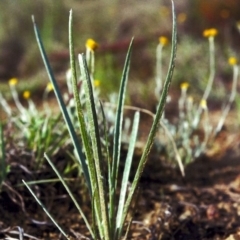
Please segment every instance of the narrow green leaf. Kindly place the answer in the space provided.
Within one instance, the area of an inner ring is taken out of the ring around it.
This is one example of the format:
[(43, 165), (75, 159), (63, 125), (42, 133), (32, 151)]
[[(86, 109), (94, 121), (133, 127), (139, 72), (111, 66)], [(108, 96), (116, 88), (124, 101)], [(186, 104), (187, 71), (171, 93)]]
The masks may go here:
[[(53, 178), (49, 179), (45, 179), (41, 180), (29, 181), (27, 183), (29, 186), (39, 184), (45, 184), (49, 183), (60, 182), (60, 179), (58, 178)], [(75, 181), (75, 179), (73, 178), (64, 178), (65, 183), (67, 181)], [(21, 184), (17, 184), (14, 186), (19, 187), (20, 187), (24, 185), (25, 184), (19, 183)]]
[(86, 100), (87, 119), (88, 123), (88, 127), (92, 145), (93, 153), (94, 160), (96, 165), (96, 170), (97, 174), (102, 174), (102, 162), (101, 164), (102, 158), (102, 154), (101, 150), (100, 137), (98, 123), (96, 110), (94, 98), (92, 85), (90, 76), (89, 74), (86, 60), (83, 54), (79, 54), (79, 62), (83, 79), (84, 83), (83, 85), (85, 90)]
[[(168, 92), (171, 82), (174, 68), (174, 64), (176, 55), (177, 36), (176, 23), (176, 19), (175, 15), (174, 4), (172, 0), (172, 17), (173, 21), (172, 36), (172, 45), (170, 61), (168, 71), (165, 82), (163, 87), (163, 91), (158, 105), (157, 107), (157, 111), (155, 116), (154, 121), (152, 126), (141, 158), (134, 178), (131, 189), (126, 202), (124, 209), (121, 226), (122, 226), (125, 220), (133, 198), (135, 192), (139, 182), (141, 176), (147, 161), (148, 156), (154, 140), (155, 135), (158, 129), (160, 120), (164, 109)], [(121, 236), (121, 230), (118, 235)]]
[(91, 81), (90, 74), (89, 74), (86, 60), (83, 54), (79, 54), (79, 62), (84, 83), (83, 85), (85, 90), (86, 100), (87, 118), (89, 130), (89, 132), (91, 139), (93, 151), (93, 155), (96, 162), (99, 162), (99, 168), (100, 169), (96, 169), (98, 174), (98, 170), (101, 172), (102, 168), (100, 161), (102, 160), (102, 156), (100, 140), (100, 136), (99, 132), (97, 116), (94, 98), (93, 94), (93, 90)]
[(109, 203), (110, 208), (109, 212), (110, 220), (113, 229), (115, 228), (113, 224), (116, 224), (114, 223), (115, 213), (115, 207), (117, 182), (119, 165), (121, 149), (122, 128), (123, 114), (123, 110), (126, 92), (126, 88), (127, 84), (129, 71), (130, 67), (130, 59), (132, 50), (133, 38), (130, 43), (125, 62), (121, 79), (120, 89), (119, 91), (118, 102), (117, 106), (115, 124), (114, 129), (113, 150), (112, 168), (111, 175), (112, 173), (111, 180), (111, 184), (112, 188), (110, 194), (113, 196), (110, 196), (110, 205)]
[(97, 203), (96, 204), (100, 203), (101, 211), (101, 223), (103, 227), (104, 231), (104, 239), (110, 239), (109, 222), (108, 217), (107, 206), (106, 191), (103, 180), (103, 169), (102, 162), (103, 162), (101, 149), (99, 129), (98, 126), (97, 116), (92, 85), (90, 75), (88, 71), (87, 63), (85, 58), (83, 54), (79, 54), (79, 61), (81, 72), (83, 78), (86, 97), (87, 120), (88, 120), (89, 133), (91, 138), (95, 168), (97, 176), (98, 186), (97, 192), (98, 191), (96, 198)]
[[(100, 100), (100, 104), (103, 120), (104, 132), (104, 136), (106, 147), (106, 158), (108, 170), (108, 184), (109, 202), (112, 203), (113, 201), (113, 197), (114, 197), (112, 193), (113, 189), (111, 178), (112, 174), (111, 173), (112, 171), (111, 166), (111, 162), (109, 148), (109, 143), (110, 143), (108, 138), (107, 125), (107, 121), (105, 117), (103, 106)], [(114, 222), (113, 216), (112, 216), (109, 211), (109, 222), (110, 236), (113, 236), (114, 234), (114, 228), (113, 226), (115, 225)]]
[(71, 191), (63, 178), (54, 165), (46, 153), (44, 153), (44, 157), (45, 157), (49, 164), (52, 168), (58, 177), (60, 181), (61, 181), (67, 192), (70, 197), (78, 210), (84, 221), (89, 231), (93, 238), (95, 237), (93, 236), (95, 236), (87, 219), (85, 215), (82, 210), (77, 201), (73, 195)]
[[(138, 131), (139, 125), (140, 116), (139, 112), (136, 112), (134, 116), (133, 126), (132, 129), (131, 136), (129, 142), (128, 151), (125, 164), (122, 180), (122, 184), (121, 186), (119, 202), (117, 215), (116, 220), (116, 231), (118, 231), (118, 229), (122, 229), (123, 226), (121, 226), (122, 220), (123, 211), (125, 203), (125, 200), (127, 192), (127, 187), (129, 180), (130, 171), (132, 163), (135, 146), (137, 138)], [(115, 234), (117, 235), (118, 233), (116, 232)]]
[[(133, 215), (134, 216), (137, 209), (136, 210), (136, 206), (139, 201), (140, 190), (138, 187), (137, 190), (135, 192), (132, 202), (132, 210), (130, 218), (127, 223), (127, 227), (125, 233), (125, 237), (124, 235), (123, 240), (129, 239), (128, 238), (128, 236), (130, 229), (133, 219)], [(119, 239), (121, 237), (120, 235)]]
[(93, 239), (99, 239), (99, 233), (98, 228), (96, 222), (96, 217), (97, 217), (95, 209), (96, 209), (95, 206), (95, 195), (96, 191), (94, 189), (93, 192), (91, 204), (92, 216), (92, 227), (93, 225), (92, 229), (93, 227), (94, 236), (97, 236)]
[(57, 223), (52, 216), (48, 211), (46, 208), (38, 198), (28, 185), (23, 179), (22, 181), (24, 184), (28, 189), (37, 202), (42, 208), (43, 210), (51, 220), (54, 224), (64, 236), (65, 237), (69, 240), (71, 239), (68, 236), (63, 230)]
[(129, 71), (130, 67), (130, 60), (132, 48), (133, 38), (130, 43), (126, 58), (122, 75), (120, 88), (119, 93), (117, 110), (116, 115), (116, 117), (114, 129), (114, 133), (113, 154), (112, 175), (112, 180), (116, 189), (118, 173), (120, 156), (121, 144), (122, 129), (123, 115), (124, 104), (126, 92), (126, 88), (127, 84)]
[[(96, 204), (93, 204), (96, 216), (97, 221), (98, 219), (98, 223), (100, 234), (101, 235), (103, 235), (102, 230), (102, 222), (101, 224), (102, 218), (102, 211), (100, 202), (99, 187), (97, 174), (93, 152), (91, 143), (90, 142), (90, 138), (88, 132), (88, 127), (85, 121), (85, 119), (78, 91), (77, 83), (77, 79), (75, 59), (74, 53), (73, 34), (73, 28), (72, 23), (73, 25), (72, 16), (72, 11), (70, 11), (69, 22), (69, 40), (70, 56), (70, 60), (72, 76), (72, 81), (74, 97), (78, 119), (80, 127), (80, 131), (85, 151), (86, 158), (88, 163), (88, 168), (90, 179), (91, 188), (92, 192), (94, 188), (95, 193), (94, 194), (94, 199), (91, 191), (91, 200), (93, 203), (96, 202)], [(85, 71), (83, 63), (80, 63), (80, 68), (85, 74)]]
[(133, 218), (132, 216), (129, 222), (128, 221), (127, 228), (125, 233), (125, 237), (124, 235), (123, 240), (127, 240), (128, 238), (128, 236), (132, 222)]
[(97, 180), (94, 163), (92, 152), (92, 148), (90, 143), (90, 139), (88, 135), (87, 128), (87, 126), (85, 122), (84, 115), (80, 99), (77, 85), (78, 85), (77, 81), (77, 77), (75, 60), (74, 49), (72, 25), (72, 11), (70, 11), (69, 22), (69, 41), (70, 61), (72, 77), (72, 82), (74, 98), (80, 129), (81, 136), (85, 151), (86, 158), (88, 163), (88, 169), (90, 178), (91, 188), (92, 189), (98, 188), (97, 187)]
[(62, 113), (64, 119), (67, 125), (68, 130), (75, 148), (78, 155), (78, 159), (82, 167), (82, 168), (86, 181), (89, 190), (91, 193), (91, 189), (89, 173), (84, 155), (81, 148), (81, 145), (78, 139), (75, 131), (71, 121), (65, 105), (59, 88), (57, 83), (50, 65), (44, 48), (38, 28), (35, 22), (34, 17), (32, 17), (33, 22), (34, 26), (34, 30), (36, 38), (40, 51), (43, 61), (49, 77), (50, 82), (52, 83), (57, 100)]

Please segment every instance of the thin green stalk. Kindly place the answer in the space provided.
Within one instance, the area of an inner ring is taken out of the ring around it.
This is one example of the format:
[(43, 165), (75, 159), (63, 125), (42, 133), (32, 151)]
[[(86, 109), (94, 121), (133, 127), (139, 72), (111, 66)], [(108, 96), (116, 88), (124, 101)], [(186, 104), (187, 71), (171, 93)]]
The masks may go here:
[(161, 92), (163, 83), (162, 82), (162, 53), (163, 45), (160, 43), (159, 43), (156, 50), (156, 80), (155, 78), (156, 85), (155, 94), (157, 98), (158, 99), (159, 99)]
[(204, 93), (202, 99), (207, 100), (208, 97), (211, 91), (215, 75), (215, 52), (214, 37), (212, 36), (210, 37), (209, 38), (209, 71), (210, 71), (208, 83)]
[(231, 106), (236, 96), (237, 88), (237, 84), (239, 68), (237, 65), (234, 65), (233, 68), (233, 80), (231, 94), (229, 98), (229, 100), (226, 106), (223, 111), (217, 126), (215, 130), (214, 135), (215, 135), (221, 130), (227, 116), (231, 108)]
[(203, 104), (202, 108), (202, 112), (201, 113), (203, 121), (204, 137), (203, 141), (199, 144), (197, 145), (198, 147), (195, 153), (194, 154), (194, 158), (195, 158), (199, 157), (202, 152), (206, 149), (206, 146), (208, 142), (212, 128), (210, 124), (209, 117), (209, 113), (207, 105), (205, 107)]
[[(214, 36), (210, 36), (209, 38), (208, 36), (209, 44), (209, 77), (208, 81), (207, 86), (202, 97), (202, 100), (207, 100), (211, 91), (215, 75), (215, 49), (214, 40)], [(193, 128), (196, 128), (198, 125), (200, 120), (201, 108), (201, 104), (199, 104), (199, 106), (195, 115), (195, 117), (192, 124), (193, 124)]]

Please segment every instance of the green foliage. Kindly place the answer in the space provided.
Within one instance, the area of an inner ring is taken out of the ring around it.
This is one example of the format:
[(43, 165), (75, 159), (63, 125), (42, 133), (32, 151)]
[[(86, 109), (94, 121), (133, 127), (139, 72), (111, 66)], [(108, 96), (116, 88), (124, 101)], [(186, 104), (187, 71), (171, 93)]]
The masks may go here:
[(9, 120), (7, 124), (11, 123), (14, 130), (14, 134), (12, 134), (13, 139), (17, 141), (17, 145), (18, 147), (28, 151), (31, 151), (34, 157), (35, 161), (34, 168), (38, 169), (42, 166), (43, 162), (43, 155), (46, 148), (48, 149), (51, 154), (55, 153), (59, 150), (59, 146), (63, 146), (67, 136), (66, 132), (66, 128), (61, 119), (61, 114), (54, 117), (46, 101), (47, 96), (48, 92), (47, 87), (44, 93), (44, 110), (38, 110), (33, 101), (31, 100), (30, 91), (25, 91), (27, 105), (22, 104), (19, 98), (19, 94), (16, 87), (18, 81), (15, 77), (9, 80), (10, 91), (15, 104), (16, 110), (11, 107), (3, 96), (0, 91), (0, 101), (3, 108)]
[[(130, 172), (137, 135), (140, 116), (139, 112), (135, 113), (127, 156), (124, 165), (123, 176), (119, 180), (119, 174), (123, 121), (123, 114), (126, 92), (132, 47), (132, 41), (131, 41), (127, 54), (123, 70), (119, 92), (116, 113), (113, 136), (113, 152), (111, 157), (108, 147), (110, 143), (108, 140), (108, 133), (104, 110), (100, 103), (96, 102), (92, 76), (93, 70), (88, 66), (86, 58), (83, 54), (78, 55), (80, 69), (80, 73), (84, 90), (85, 102), (83, 103), (78, 91), (78, 81), (74, 53), (72, 25), (72, 11), (70, 11), (69, 24), (69, 37), (70, 55), (71, 75), (74, 97), (75, 106), (78, 119), (78, 125), (80, 128), (81, 142), (79, 141), (73, 124), (70, 118), (47, 58), (36, 24), (34, 23), (34, 29), (42, 57), (60, 107), (66, 124), (81, 165), (89, 191), (92, 204), (93, 218), (93, 223), (91, 227), (84, 214), (73, 197), (68, 187), (65, 183), (61, 175), (51, 162), (46, 154), (46, 158), (62, 182), (83, 218), (91, 234), (93, 239), (103, 239), (107, 240), (114, 239), (121, 239), (125, 230), (125, 225), (131, 204), (136, 193), (137, 187), (147, 161), (148, 155), (153, 144), (155, 134), (158, 130), (160, 119), (162, 115), (173, 73), (176, 50), (176, 23), (174, 9), (173, 5), (172, 49), (168, 71), (157, 109), (156, 115), (144, 148), (143, 153), (133, 178), (133, 182), (129, 191), (127, 187), (129, 180)], [(104, 137), (106, 144), (102, 146), (102, 140), (98, 121), (99, 115), (102, 115), (104, 126)], [(107, 155), (105, 159), (103, 152), (105, 147)], [(101, 111), (97, 113), (98, 107), (99, 103)], [(120, 197), (117, 190), (120, 186)], [(45, 211), (45, 208), (38, 199), (39, 205), (40, 203)], [(62, 233), (64, 231), (57, 225)], [(127, 231), (124, 238), (127, 237)], [(25, 182), (23, 183), (29, 188)]]

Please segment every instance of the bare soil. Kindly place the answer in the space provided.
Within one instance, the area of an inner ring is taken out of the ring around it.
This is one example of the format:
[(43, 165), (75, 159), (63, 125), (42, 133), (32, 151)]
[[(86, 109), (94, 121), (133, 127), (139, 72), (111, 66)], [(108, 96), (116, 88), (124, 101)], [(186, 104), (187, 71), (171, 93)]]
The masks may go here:
[[(141, 181), (136, 210), (134, 216), (129, 239), (240, 239), (240, 167), (239, 134), (232, 134), (223, 130), (216, 139), (212, 148), (204, 155), (186, 167), (186, 176), (182, 177), (178, 168), (163, 161), (156, 152), (152, 152)], [(16, 239), (20, 239), (19, 234), (21, 228), (24, 232), (24, 239), (64, 239), (54, 225), (23, 186), (18, 186), (23, 178), (26, 181), (56, 178), (50, 167), (45, 166), (38, 171), (31, 170), (33, 160), (30, 152), (17, 149), (13, 145), (8, 153), (8, 158), (11, 165), (11, 169), (3, 186), (0, 195), (0, 239), (7, 239), (8, 235)], [(54, 183), (36, 184), (31, 187), (65, 231), (75, 239), (84, 239), (89, 236), (82, 220), (63, 187), (58, 181)], [(77, 177), (77, 173), (71, 173), (71, 180), (70, 185), (77, 199), (82, 205), (86, 214), (90, 217), (91, 212), (86, 190), (82, 182)], [(67, 157), (64, 149), (53, 160), (60, 171), (65, 168)], [(135, 161), (140, 160), (137, 153)]]

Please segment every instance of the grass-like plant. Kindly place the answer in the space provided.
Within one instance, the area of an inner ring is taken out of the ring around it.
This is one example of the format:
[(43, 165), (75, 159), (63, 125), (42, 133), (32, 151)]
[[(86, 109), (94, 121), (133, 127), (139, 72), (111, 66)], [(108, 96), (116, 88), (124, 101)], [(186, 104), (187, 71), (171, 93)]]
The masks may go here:
[(3, 96), (0, 91), (0, 104), (5, 112), (8, 118), (16, 130), (14, 137), (16, 139), (20, 139), (17, 144), (21, 148), (29, 149), (31, 150), (35, 160), (35, 170), (42, 166), (42, 157), (47, 147), (49, 153), (53, 153), (59, 151), (59, 146), (63, 144), (67, 136), (67, 132), (65, 127), (61, 120), (61, 115), (54, 117), (47, 103), (47, 99), (49, 84), (46, 88), (43, 96), (44, 104), (44, 110), (39, 110), (32, 100), (31, 97), (31, 92), (26, 89), (23, 93), (23, 99), (28, 103), (23, 105), (19, 98), (19, 93), (17, 90), (18, 78), (11, 78), (9, 81), (9, 85), (13, 100), (15, 104), (15, 110), (11, 107)]
[[(206, 152), (208, 146), (214, 141), (217, 134), (221, 131), (232, 104), (236, 97), (237, 84), (239, 73), (239, 68), (237, 59), (234, 56), (229, 58), (228, 63), (232, 66), (233, 72), (232, 89), (228, 100), (226, 104), (223, 108), (216, 127), (214, 127), (210, 117), (210, 112), (208, 108), (208, 99), (213, 90), (215, 74), (215, 38), (218, 34), (218, 30), (214, 28), (204, 30), (203, 35), (209, 42), (209, 74), (207, 84), (201, 99), (199, 102), (195, 101), (188, 91), (189, 85), (188, 81), (180, 84), (181, 94), (178, 101), (178, 106), (179, 114), (178, 121), (171, 123), (167, 118), (163, 116), (162, 121), (165, 125), (165, 128), (160, 128), (159, 138), (156, 138), (156, 146), (159, 151), (165, 150), (163, 151), (168, 157), (168, 159), (174, 159), (179, 154), (183, 164), (186, 165), (193, 161), (202, 154)], [(161, 39), (157, 49), (159, 66), (161, 66), (161, 51), (166, 41), (164, 37)], [(166, 128), (170, 133), (168, 138), (163, 136)], [(156, 80), (161, 81), (159, 70), (158, 69), (156, 76)], [(169, 144), (168, 139), (172, 139), (176, 144)], [(161, 85), (160, 83), (156, 84), (156, 89)], [(176, 147), (176, 151), (172, 151), (173, 147), (172, 146)]]
[[(34, 28), (40, 51), (62, 113), (78, 157), (86, 182), (90, 196), (92, 208), (92, 224), (90, 224), (62, 177), (50, 160), (46, 153), (45, 156), (63, 184), (83, 218), (90, 233), (93, 239), (115, 240), (125, 238), (126, 240), (131, 224), (131, 218), (126, 225), (128, 215), (134, 200), (139, 182), (148, 158), (149, 153), (153, 144), (155, 135), (158, 130), (160, 121), (164, 108), (174, 69), (174, 63), (176, 52), (176, 23), (175, 19), (174, 6), (172, 1), (172, 14), (173, 18), (172, 39), (172, 47), (168, 72), (163, 87), (152, 126), (145, 145), (132, 182), (130, 188), (128, 186), (130, 173), (139, 124), (140, 116), (139, 112), (135, 113), (132, 127), (127, 156), (124, 163), (124, 168), (122, 176), (119, 175), (121, 149), (124, 103), (126, 92), (132, 47), (133, 40), (131, 42), (127, 54), (123, 70), (119, 92), (113, 136), (113, 144), (109, 141), (106, 121), (104, 121), (104, 139), (106, 144), (102, 144), (98, 121), (98, 116), (105, 119), (104, 111), (101, 102), (95, 102), (91, 76), (85, 55), (79, 53), (78, 58), (80, 69), (80, 78), (83, 82), (86, 103), (85, 101), (84, 108), (79, 95), (77, 74), (73, 41), (72, 22), (72, 11), (70, 11), (69, 24), (69, 39), (70, 61), (72, 78), (72, 82), (75, 104), (80, 130), (81, 142), (77, 134), (78, 130), (73, 125), (52, 71), (37, 27), (34, 21)], [(29, 186), (23, 181), (39, 203), (55, 223), (66, 238), (68, 238), (67, 234), (60, 228), (31, 190)], [(99, 104), (102, 110), (97, 113), (96, 109)], [(112, 145), (113, 151), (109, 151), (109, 145)], [(104, 156), (103, 151), (106, 153)]]

